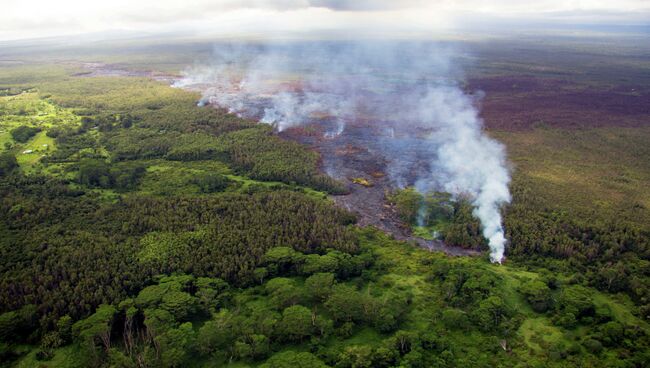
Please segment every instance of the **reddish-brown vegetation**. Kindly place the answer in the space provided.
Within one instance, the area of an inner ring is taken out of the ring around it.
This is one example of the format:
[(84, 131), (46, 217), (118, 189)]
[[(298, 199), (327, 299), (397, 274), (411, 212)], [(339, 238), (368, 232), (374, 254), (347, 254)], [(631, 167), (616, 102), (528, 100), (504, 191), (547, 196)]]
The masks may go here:
[(647, 126), (650, 122), (650, 90), (646, 87), (632, 86), (598, 87), (579, 84), (563, 80), (533, 77), (514, 77), (510, 76), (470, 79), (467, 88), (472, 91), (482, 91), (486, 93), (482, 101), (481, 113), (488, 129), (505, 130), (524, 130), (541, 126), (564, 128), (586, 128), (611, 126), (632, 127)]

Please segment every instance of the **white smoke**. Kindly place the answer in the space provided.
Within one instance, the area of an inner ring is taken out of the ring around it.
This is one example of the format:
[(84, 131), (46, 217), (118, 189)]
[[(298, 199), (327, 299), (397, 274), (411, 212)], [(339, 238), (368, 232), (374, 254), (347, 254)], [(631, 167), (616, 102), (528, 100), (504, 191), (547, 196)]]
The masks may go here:
[[(212, 64), (190, 68), (175, 86), (200, 89), (203, 93), (202, 102), (226, 108), (231, 112), (275, 126), (280, 131), (306, 123), (324, 125), (326, 138), (335, 138), (345, 131), (346, 123), (362, 117), (376, 126), (378, 133), (364, 138), (366, 148), (383, 154), (387, 161), (387, 173), (395, 186), (414, 185), (422, 193), (441, 189), (456, 196), (469, 194), (475, 207), (473, 214), (481, 221), (483, 234), (489, 243), (491, 261), (502, 262), (506, 243), (500, 208), (511, 200), (508, 185), (510, 180), (504, 147), (483, 133), (482, 123), (472, 97), (465, 94), (455, 82), (459, 78), (450, 48), (430, 43), (369, 42), (360, 43), (300, 43), (293, 45), (252, 45), (244, 46), (222, 45), (217, 50)], [(417, 173), (415, 181), (411, 176), (412, 171)]]
[(420, 178), (420, 185), (442, 180), (441, 185), (446, 191), (455, 195), (470, 194), (475, 208), (473, 213), (481, 222), (484, 236), (489, 242), (491, 262), (502, 262), (506, 241), (502, 224), (500, 209), (502, 205), (510, 201), (509, 185), (510, 178), (506, 163), (504, 146), (482, 133), (482, 122), (470, 98), (457, 87), (438, 87), (430, 90), (421, 101), (422, 107), (420, 111), (421, 116), (438, 128), (433, 139), (437, 144), (437, 158), (433, 165), (443, 171), (445, 175), (441, 177), (438, 172), (434, 177)]
[[(325, 137), (336, 137), (344, 131), (346, 120), (354, 119), (355, 103), (347, 98), (355, 86), (332, 77), (348, 66), (332, 64), (324, 70), (326, 57), (315, 56), (319, 50), (311, 47), (296, 49), (290, 47), (254, 46), (228, 44), (217, 48), (210, 64), (195, 66), (182, 72), (184, 77), (173, 83), (173, 87), (201, 89), (203, 96), (199, 105), (210, 104), (226, 108), (232, 113), (249, 118), (255, 118), (264, 123), (272, 125), (280, 132), (318, 118), (326, 119), (332, 123), (331, 129), (325, 133)], [(296, 73), (300, 73), (300, 80), (295, 79)]]

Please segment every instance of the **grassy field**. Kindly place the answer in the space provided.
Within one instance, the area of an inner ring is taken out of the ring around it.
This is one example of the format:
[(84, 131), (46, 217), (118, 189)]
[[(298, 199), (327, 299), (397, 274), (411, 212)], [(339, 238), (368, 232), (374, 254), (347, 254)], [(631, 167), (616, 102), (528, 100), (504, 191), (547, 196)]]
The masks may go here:
[(490, 132), (507, 146), (508, 156), (513, 165), (514, 184), (528, 187), (539, 196), (541, 201), (552, 207), (574, 210), (576, 214), (604, 217), (616, 217), (620, 216), (643, 225), (650, 223), (650, 143), (650, 128), (600, 128), (596, 129), (563, 130), (557, 129), (538, 129), (522, 132)]
[[(20, 166), (27, 172), (34, 172), (45, 168), (40, 163), (41, 158), (50, 154), (56, 150), (56, 144), (54, 139), (47, 136), (47, 130), (55, 127), (60, 128), (80, 125), (80, 117), (74, 114), (72, 110), (60, 107), (50, 102), (35, 91), (29, 91), (13, 96), (6, 96), (0, 97), (0, 152), (4, 150), (11, 150), (15, 155)], [(11, 131), (20, 126), (27, 126), (42, 129), (25, 143), (16, 142), (12, 137)]]

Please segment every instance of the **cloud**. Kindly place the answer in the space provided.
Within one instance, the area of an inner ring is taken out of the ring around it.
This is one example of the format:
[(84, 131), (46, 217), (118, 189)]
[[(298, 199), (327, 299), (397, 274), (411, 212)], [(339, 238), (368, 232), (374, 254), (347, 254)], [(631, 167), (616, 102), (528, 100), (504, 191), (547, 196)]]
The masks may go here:
[(247, 32), (266, 35), (270, 32), (307, 32), (326, 28), (342, 30), (374, 29), (386, 32), (434, 32), (440, 29), (451, 27), (466, 29), (473, 25), (465, 16), (472, 14), (486, 21), (503, 19), (534, 20), (551, 20), (557, 22), (605, 22), (621, 24), (650, 24), (650, 4), (644, 0), (619, 0), (615, 2), (604, 0), (539, 0), (533, 3), (510, 0), (481, 1), (477, 0), (354, 0), (122, 0), (100, 1), (78, 0), (3, 0), (0, 15), (0, 40), (7, 39), (49, 36), (120, 29), (138, 31), (164, 31), (180, 29), (213, 29), (214, 33), (223, 32), (225, 36), (237, 34), (238, 26)]
[(417, 6), (421, 6), (427, 3), (426, 1), (416, 0), (404, 0), (400, 1), (392, 0), (317, 0), (310, 0), (309, 5), (316, 7), (322, 7), (334, 10), (349, 11), (369, 11), (390, 10), (412, 8)]

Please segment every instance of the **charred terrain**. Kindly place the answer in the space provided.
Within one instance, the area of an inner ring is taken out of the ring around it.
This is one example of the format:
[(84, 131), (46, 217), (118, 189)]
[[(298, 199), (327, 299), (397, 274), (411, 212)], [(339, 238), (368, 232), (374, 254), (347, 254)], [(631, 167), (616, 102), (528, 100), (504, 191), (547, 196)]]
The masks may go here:
[(492, 38), (405, 44), (396, 54), (385, 44), (291, 43), (272, 45), (204, 40), (189, 41), (140, 39), (76, 46), (7, 44), (0, 52), (0, 367), (645, 367), (650, 357), (650, 54), (646, 36), (609, 36)]

